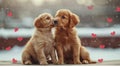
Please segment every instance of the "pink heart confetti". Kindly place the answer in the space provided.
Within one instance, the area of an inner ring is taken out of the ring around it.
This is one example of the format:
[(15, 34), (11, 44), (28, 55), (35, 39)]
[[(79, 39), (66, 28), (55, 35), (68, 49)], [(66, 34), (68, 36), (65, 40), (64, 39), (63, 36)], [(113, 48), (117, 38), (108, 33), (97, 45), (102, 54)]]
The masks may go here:
[(102, 63), (103, 61), (103, 59), (101, 58), (97, 60), (99, 61), (98, 62)]
[(13, 15), (11, 11), (10, 10), (7, 14), (7, 16), (11, 17)]
[(12, 63), (17, 63), (17, 61), (14, 57), (12, 60)]
[(15, 29), (14, 27), (14, 32), (16, 32), (20, 29), (17, 27)]
[(92, 5), (86, 7), (90, 10), (92, 10), (94, 6)]
[(113, 36), (117, 33), (114, 31), (110, 33), (112, 36)]
[(23, 37), (18, 37), (17, 39), (18, 41), (22, 41), (23, 39)]
[(11, 50), (11, 46), (7, 46), (9, 47), (5, 48), (7, 51)]
[(107, 22), (110, 23), (114, 20), (113, 19), (109, 17), (108, 19), (107, 17)]
[(95, 33), (92, 33), (91, 35), (94, 39), (97, 35)]
[(120, 12), (120, 6), (117, 6), (116, 8), (116, 12)]
[(105, 47), (105, 45), (101, 44), (99, 47), (102, 49), (106, 48)]

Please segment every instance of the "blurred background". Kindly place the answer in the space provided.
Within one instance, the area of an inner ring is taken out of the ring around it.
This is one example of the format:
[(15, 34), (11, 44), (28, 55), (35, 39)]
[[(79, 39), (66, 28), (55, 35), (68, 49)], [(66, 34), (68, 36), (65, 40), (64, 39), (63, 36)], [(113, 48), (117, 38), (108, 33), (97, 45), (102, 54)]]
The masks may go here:
[[(12, 28), (16, 27), (25, 28), (29, 28), (33, 27), (32, 23), (35, 17), (36, 17), (40, 14), (45, 12), (49, 12), (50, 13), (54, 16), (57, 10), (62, 8), (69, 9), (73, 12), (80, 16), (81, 22), (82, 23), (78, 24), (78, 27), (95, 27), (99, 28), (115, 26), (119, 26), (120, 24), (120, 4), (119, 0), (73, 0), (55, 0), (0, 0), (0, 28)], [(113, 22), (111, 23), (109, 23), (107, 22), (107, 18), (112, 18)], [(7, 15), (11, 13), (11, 16), (9, 16)]]
[[(120, 53), (120, 18), (120, 0), (0, 0), (0, 58), (1, 56), (0, 60), (4, 60), (4, 58), (8, 58), (6, 60), (10, 59), (13, 57), (17, 57), (15, 58), (20, 59), (21, 51), (26, 43), (28, 41), (32, 34), (34, 30), (33, 21), (39, 14), (46, 12), (50, 13), (54, 16), (57, 10), (62, 9), (69, 9), (80, 17), (80, 22), (77, 26), (77, 30), (78, 34), (81, 39), (82, 45), (83, 45), (89, 50), (92, 55), (93, 60), (97, 60), (97, 58), (102, 57), (108, 60), (111, 59), (111, 56), (109, 58), (108, 55), (116, 55), (112, 58), (112, 60), (116, 60), (116, 59), (120, 60), (118, 53), (119, 55)], [(7, 57), (9, 53), (10, 55), (11, 56)], [(16, 56), (13, 56), (13, 54), (16, 54)]]

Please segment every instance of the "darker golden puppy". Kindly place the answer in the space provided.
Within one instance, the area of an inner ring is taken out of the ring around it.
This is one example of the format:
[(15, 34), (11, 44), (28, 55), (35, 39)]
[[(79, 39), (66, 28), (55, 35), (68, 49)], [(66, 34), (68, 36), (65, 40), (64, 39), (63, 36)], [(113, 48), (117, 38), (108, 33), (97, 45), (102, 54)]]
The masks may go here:
[(60, 9), (62, 10), (58, 10), (55, 16), (54, 23), (56, 26), (55, 36), (56, 48), (58, 55), (58, 64), (64, 64), (64, 62), (67, 63), (71, 63), (73, 61), (74, 64), (81, 64), (80, 59), (80, 51), (81, 43), (77, 34), (75, 26), (80, 22), (79, 17), (75, 14), (70, 11), (65, 9)]
[(25, 64), (33, 64), (37, 63), (42, 64), (49, 64), (47, 63), (48, 59), (46, 59), (50, 56), (54, 64), (55, 63), (57, 62), (56, 57), (54, 46), (54, 40), (52, 36), (51, 29), (53, 26), (53, 21), (52, 17), (53, 18), (50, 14), (46, 13), (44, 13), (42, 14), (35, 19), (34, 23), (35, 29), (34, 33), (28, 42), (25, 46), (25, 47), (22, 54), (22, 63)]
[(86, 64), (87, 63), (92, 63), (92, 60), (91, 62), (89, 54), (88, 52), (85, 48), (84, 46), (81, 46), (81, 42), (77, 34), (75, 26), (80, 22), (80, 20), (78, 16), (70, 11), (71, 10), (62, 9), (60, 10), (58, 10), (55, 16), (54, 23), (56, 25), (55, 40), (56, 44), (56, 48), (58, 55), (58, 64), (70, 63), (77, 64), (81, 64), (81, 62)]

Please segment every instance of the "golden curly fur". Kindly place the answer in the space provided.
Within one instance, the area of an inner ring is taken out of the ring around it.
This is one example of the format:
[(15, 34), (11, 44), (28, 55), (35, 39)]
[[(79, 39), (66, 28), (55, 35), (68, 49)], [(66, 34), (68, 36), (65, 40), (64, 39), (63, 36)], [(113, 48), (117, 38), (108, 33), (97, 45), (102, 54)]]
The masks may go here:
[(34, 23), (35, 29), (35, 30), (34, 34), (32, 36), (25, 46), (25, 47), (22, 54), (22, 63), (25, 64), (37, 64), (35, 63), (42, 64), (48, 64), (48, 61), (47, 63), (48, 59), (46, 59), (50, 56), (52, 60), (53, 63), (56, 63), (57, 62), (56, 57), (54, 46), (54, 40), (52, 36), (51, 29), (53, 26), (53, 17), (48, 13), (44, 13), (40, 15), (35, 19)]
[[(65, 9), (60, 9), (62, 10), (58, 10), (56, 14), (54, 19), (54, 23), (56, 26), (55, 36), (56, 48), (58, 55), (58, 64), (64, 64), (65, 61), (65, 63), (69, 63), (72, 61), (70, 60), (72, 60), (74, 64), (81, 64), (80, 60), (78, 59), (80, 59), (79, 54), (80, 56), (80, 51), (81, 43), (77, 34), (75, 26), (80, 22), (78, 21), (80, 21), (78, 16), (70, 11)], [(70, 62), (67, 62), (67, 61), (71, 61)]]
[(71, 64), (69, 63), (76, 64), (81, 64), (81, 62), (84, 63), (91, 63), (90, 57), (88, 52), (85, 48), (85, 47), (81, 45), (81, 42), (77, 34), (76, 28), (75, 27), (80, 21), (79, 17), (75, 14), (70, 11), (70, 10), (65, 9), (61, 9), (57, 11), (54, 19), (54, 25), (56, 25), (55, 38), (56, 46), (55, 44), (58, 56), (58, 64), (62, 64), (66, 63)]

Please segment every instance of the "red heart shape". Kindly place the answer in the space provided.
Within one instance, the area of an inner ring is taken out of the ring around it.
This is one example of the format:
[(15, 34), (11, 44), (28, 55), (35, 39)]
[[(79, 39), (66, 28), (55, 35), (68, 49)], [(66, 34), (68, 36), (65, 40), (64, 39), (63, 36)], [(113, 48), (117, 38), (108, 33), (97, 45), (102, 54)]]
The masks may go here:
[(94, 39), (97, 35), (94, 33), (91, 34)]
[(105, 45), (101, 44), (99, 47), (102, 49), (105, 48)]
[(98, 62), (102, 63), (103, 61), (102, 57), (101, 59), (98, 59)]
[(9, 46), (5, 49), (8, 51), (11, 50), (11, 46)]
[(112, 36), (113, 36), (117, 33), (114, 31), (110, 33)]
[(18, 37), (17, 39), (18, 41), (22, 41), (23, 39), (23, 37)]
[(12, 12), (10, 10), (7, 14), (7, 16), (11, 17), (12, 16)]
[(86, 7), (90, 10), (92, 10), (94, 6), (92, 5)]
[(120, 12), (120, 7), (118, 5), (116, 8), (116, 12)]
[(17, 63), (17, 61), (14, 57), (12, 60), (12, 63)]
[(112, 18), (107, 18), (107, 22), (111, 23), (113, 20)]
[(14, 32), (16, 32), (20, 29), (17, 27), (15, 29), (14, 27)]

